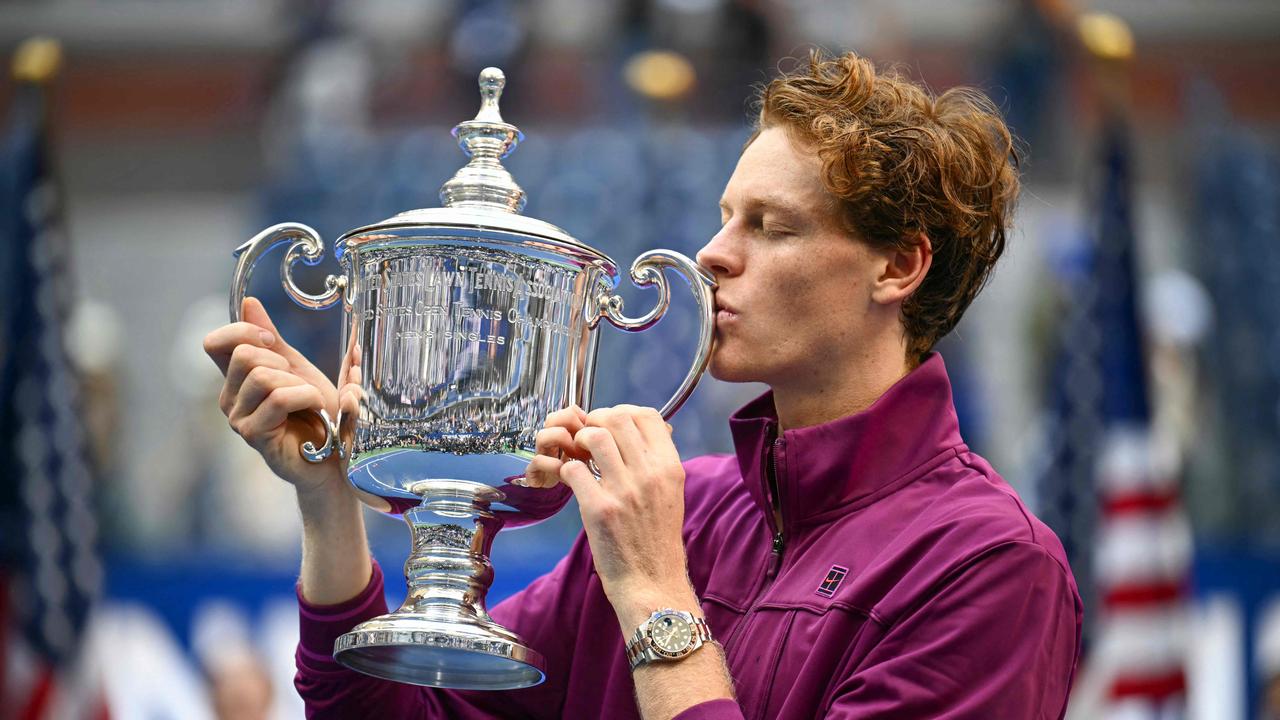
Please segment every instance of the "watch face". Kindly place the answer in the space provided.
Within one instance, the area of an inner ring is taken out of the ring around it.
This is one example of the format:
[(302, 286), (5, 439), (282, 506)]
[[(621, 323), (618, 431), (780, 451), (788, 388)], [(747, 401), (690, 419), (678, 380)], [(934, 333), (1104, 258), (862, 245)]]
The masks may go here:
[(666, 657), (677, 657), (687, 652), (692, 644), (692, 629), (690, 623), (678, 614), (672, 613), (664, 613), (650, 621), (648, 633), (655, 651)]

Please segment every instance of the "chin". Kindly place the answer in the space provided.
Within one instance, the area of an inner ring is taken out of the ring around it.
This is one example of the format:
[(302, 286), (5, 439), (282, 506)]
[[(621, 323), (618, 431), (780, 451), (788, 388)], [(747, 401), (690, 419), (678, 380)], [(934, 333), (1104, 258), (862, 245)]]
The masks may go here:
[(753, 372), (751, 368), (743, 363), (723, 358), (717, 355), (712, 358), (709, 364), (707, 372), (714, 378), (719, 381), (735, 383), (761, 382), (758, 372)]

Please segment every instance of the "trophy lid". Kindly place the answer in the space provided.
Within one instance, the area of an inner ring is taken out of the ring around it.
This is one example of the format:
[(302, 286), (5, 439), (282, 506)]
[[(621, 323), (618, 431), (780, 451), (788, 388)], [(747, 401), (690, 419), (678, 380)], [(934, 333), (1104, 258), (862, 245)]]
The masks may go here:
[(541, 220), (521, 215), (526, 199), (526, 195), (500, 161), (511, 153), (523, 138), (521, 131), (501, 118), (499, 103), (505, 83), (505, 74), (497, 67), (488, 67), (479, 74), (481, 105), (475, 117), (454, 127), (452, 134), (470, 160), (441, 187), (439, 194), (444, 207), (415, 209), (400, 213), (381, 222), (349, 231), (339, 241), (340, 245), (351, 246), (361, 243), (361, 236), (382, 230), (439, 227), (471, 227), (517, 233), (568, 244), (595, 254), (599, 253), (574, 238), (561, 228)]

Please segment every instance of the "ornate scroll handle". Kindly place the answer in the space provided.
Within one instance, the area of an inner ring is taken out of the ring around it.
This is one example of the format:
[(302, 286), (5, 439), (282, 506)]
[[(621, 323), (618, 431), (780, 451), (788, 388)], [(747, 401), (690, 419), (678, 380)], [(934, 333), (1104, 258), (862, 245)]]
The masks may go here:
[(670, 302), (670, 288), (663, 269), (671, 268), (678, 271), (688, 283), (698, 307), (701, 321), (699, 337), (693, 364), (673, 396), (661, 407), (660, 414), (668, 420), (686, 401), (709, 362), (713, 345), (715, 316), (714, 294), (716, 283), (710, 273), (683, 254), (666, 250), (652, 250), (640, 255), (631, 267), (631, 279), (638, 286), (656, 285), (659, 292), (658, 303), (649, 313), (637, 318), (628, 318), (622, 313), (623, 299), (615, 294), (602, 295), (599, 300), (601, 316), (620, 329), (633, 332), (645, 330), (653, 325), (665, 314)]
[[(241, 308), (254, 265), (260, 257), (277, 246), (287, 242), (291, 244), (284, 257), (281, 267), (282, 284), (289, 296), (302, 307), (315, 310), (327, 309), (342, 299), (346, 286), (346, 277), (330, 275), (326, 278), (326, 290), (320, 294), (310, 294), (300, 289), (294, 282), (291, 271), (293, 265), (298, 259), (309, 265), (316, 265), (323, 257), (323, 242), (314, 229), (299, 223), (283, 223), (268, 228), (236, 249), (232, 255), (237, 258), (230, 296), (230, 318), (232, 322), (242, 321)], [(339, 441), (337, 427), (324, 408), (315, 412), (322, 422), (325, 434), (324, 442), (318, 447), (310, 440), (302, 444), (300, 452), (304, 459), (312, 463), (324, 462), (334, 451), (343, 458), (343, 450)]]

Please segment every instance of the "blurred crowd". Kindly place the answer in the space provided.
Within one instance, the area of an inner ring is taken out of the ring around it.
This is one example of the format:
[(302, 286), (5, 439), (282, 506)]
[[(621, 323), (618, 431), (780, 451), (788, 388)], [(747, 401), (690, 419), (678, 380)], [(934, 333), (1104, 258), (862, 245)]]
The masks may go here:
[[(1087, 637), (1072, 718), (1280, 718), (1280, 347), (1280, 97), (1273, 91), (1280, 50), (1280, 7), (1261, 1), (877, 0), (367, 0), (194, 2), (190, 0), (0, 2), (0, 44), (15, 70), (0, 86), (4, 125), (0, 187), (0, 449), (11, 462), (0, 488), (0, 705), (35, 717), (297, 717), (302, 712), (290, 685), (296, 630), (292, 602), (300, 528), (291, 493), (229, 429), (216, 404), (221, 379), (199, 340), (226, 319), (232, 249), (264, 226), (291, 219), (312, 225), (327, 239), (414, 207), (437, 207), (437, 189), (465, 160), (448, 130), (477, 111), (476, 75), (491, 64), (507, 72), (502, 114), (527, 136), (505, 164), (530, 197), (525, 213), (554, 223), (625, 266), (642, 251), (660, 246), (692, 254), (718, 229), (717, 199), (751, 127), (751, 87), (816, 47), (863, 54), (941, 89), (967, 83), (993, 96), (1021, 141), (1024, 190), (1010, 249), (963, 323), (943, 344), (965, 436), (1063, 539), (1086, 603)], [(696, 320), (678, 296), (667, 320), (638, 337), (603, 331), (597, 402), (660, 404), (683, 374)], [(551, 567), (581, 527), (571, 507), (544, 524), (498, 535), (493, 603)], [(725, 416), (760, 390), (707, 380), (672, 423), (685, 456), (731, 450)], [(260, 271), (251, 286), (295, 345), (331, 374), (337, 372), (339, 316), (292, 307), (273, 272)], [(372, 518), (374, 550), (387, 569), (404, 562), (409, 538), (397, 518)], [(317, 287), (337, 266), (330, 258), (299, 281)], [(624, 287), (629, 309), (649, 307), (647, 292)]]

